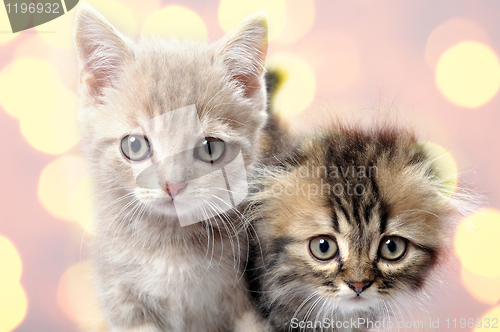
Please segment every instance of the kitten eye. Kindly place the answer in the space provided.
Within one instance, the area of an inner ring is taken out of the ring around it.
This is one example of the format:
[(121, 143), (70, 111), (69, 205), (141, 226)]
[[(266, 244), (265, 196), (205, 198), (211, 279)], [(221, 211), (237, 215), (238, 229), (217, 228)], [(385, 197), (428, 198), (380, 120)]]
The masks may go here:
[(209, 137), (199, 142), (197, 147), (194, 150), (194, 157), (204, 162), (209, 163), (214, 163), (221, 159), (224, 155), (225, 151), (225, 144), (221, 139), (213, 138)]
[(395, 236), (390, 236), (392, 237), (387, 237), (382, 240), (380, 244), (379, 251), (379, 255), (386, 260), (391, 261), (395, 261), (401, 259), (405, 255), (407, 248), (407, 240), (403, 238)]
[(147, 158), (151, 152), (151, 148), (148, 140), (144, 136), (138, 135), (128, 135), (122, 139), (121, 143), (121, 147), (122, 151), (127, 158), (133, 161), (140, 161)]
[(331, 238), (327, 236), (319, 236), (310, 240), (309, 247), (311, 254), (316, 258), (323, 261), (330, 260), (336, 256), (338, 252), (338, 248), (336, 242)]

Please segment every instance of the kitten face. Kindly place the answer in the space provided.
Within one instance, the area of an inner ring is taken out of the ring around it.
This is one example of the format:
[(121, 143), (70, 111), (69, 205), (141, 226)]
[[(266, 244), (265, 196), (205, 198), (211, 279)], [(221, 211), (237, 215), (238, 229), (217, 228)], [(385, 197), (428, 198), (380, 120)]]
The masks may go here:
[[(252, 144), (240, 138), (237, 132), (210, 130), (210, 122), (206, 124), (199, 120), (195, 104), (156, 117), (144, 126), (133, 131), (141, 135), (133, 135), (134, 142), (145, 136), (142, 146), (149, 146), (151, 151), (149, 157), (137, 163), (130, 161), (136, 186), (135, 191), (137, 197), (158, 213), (184, 218), (199, 213), (197, 220), (202, 220), (221, 213), (238, 204), (245, 196), (247, 191), (246, 184), (245, 165), (240, 146)], [(125, 139), (130, 146), (128, 150), (133, 151), (129, 136)]]
[(112, 27), (100, 14), (90, 8), (82, 11), (76, 26), (75, 37), (80, 65), (82, 104), (80, 111), (84, 149), (90, 158), (99, 182), (108, 187), (103, 189), (121, 188), (122, 194), (130, 194), (151, 212), (172, 217), (185, 218), (184, 223), (200, 221), (234, 207), (247, 195), (245, 170), (257, 159), (260, 141), (260, 132), (266, 120), (266, 98), (262, 75), (267, 49), (267, 29), (265, 18), (256, 16), (245, 21), (218, 44), (210, 45), (189, 41), (150, 39), (135, 43)]
[[(251, 217), (255, 219), (260, 246), (255, 251), (255, 264), (261, 268), (249, 273), (250, 282), (265, 313), (276, 326), (288, 326), (292, 318), (316, 320), (353, 315), (370, 315), (382, 309), (386, 302), (419, 289), (423, 286), (440, 250), (444, 247), (443, 220), (447, 213), (446, 200), (439, 191), (439, 180), (435, 178), (432, 164), (410, 134), (391, 132), (366, 133), (353, 131), (337, 133), (329, 132), (304, 140), (299, 147), (281, 167), (260, 180), (260, 191), (254, 195), (255, 209)], [(261, 247), (263, 251), (263, 257), (258, 253)]]

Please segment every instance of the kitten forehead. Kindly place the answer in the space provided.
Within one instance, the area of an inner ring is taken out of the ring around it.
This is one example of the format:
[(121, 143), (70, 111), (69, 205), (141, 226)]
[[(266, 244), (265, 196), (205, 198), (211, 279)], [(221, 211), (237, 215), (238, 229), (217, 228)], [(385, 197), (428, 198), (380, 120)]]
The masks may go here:
[(161, 152), (160, 158), (182, 152), (186, 150), (194, 148), (198, 138), (202, 138), (205, 136), (198, 115), (195, 105), (191, 105), (164, 113), (148, 121), (141, 126), (135, 129), (134, 132), (139, 131), (142, 135), (153, 138), (165, 145)]
[[(196, 105), (199, 117), (205, 130), (211, 125), (210, 131), (216, 132), (212, 119), (224, 126), (219, 132), (237, 131), (246, 141), (245, 149), (249, 149), (248, 142), (258, 138), (258, 129), (262, 128), (266, 120), (265, 105), (265, 92), (261, 70), (255, 70), (251, 97), (242, 93), (242, 87), (247, 83), (238, 81), (239, 69), (244, 70), (247, 76), (247, 66), (239, 66), (238, 58), (229, 63), (226, 58), (239, 50), (247, 52), (240, 58), (257, 68), (262, 68), (266, 55), (258, 49), (267, 45), (267, 25), (262, 15), (251, 17), (244, 22), (230, 35), (218, 43), (209, 45), (198, 41), (173, 39), (145, 38), (136, 43), (119, 33), (99, 14), (89, 7), (80, 12), (75, 34), (81, 63), (81, 77), (103, 75), (109, 72), (114, 73), (112, 84), (105, 85), (108, 81), (99, 81), (98, 87), (93, 90), (87, 90), (88, 84), (81, 84), (82, 93), (88, 97), (86, 101), (90, 104), (93, 91), (99, 92), (99, 103), (95, 103), (88, 108), (82, 108), (81, 121), (90, 127), (102, 127), (95, 131), (102, 133), (107, 132), (110, 137), (122, 136), (134, 128), (162, 114), (190, 105)], [(106, 67), (107, 57), (110, 53), (116, 55), (111, 67), (96, 73), (99, 67), (90, 67), (85, 63), (93, 63), (92, 56), (98, 57), (102, 67)], [(95, 52), (93, 46), (101, 45), (106, 52)], [(92, 113), (94, 107), (99, 114), (94, 115), (82, 113)], [(92, 23), (91, 28), (87, 28), (88, 22)], [(111, 126), (115, 122), (120, 126)], [(120, 54), (128, 54), (121, 58)]]
[[(318, 234), (318, 230), (339, 237), (345, 237), (352, 247), (355, 242), (364, 243), (367, 250), (384, 235), (392, 235), (404, 237), (423, 247), (439, 247), (441, 222), (438, 215), (444, 213), (436, 185), (430, 175), (429, 166), (413, 147), (416, 140), (411, 133), (402, 132), (398, 133), (384, 132), (376, 133), (378, 137), (361, 132), (339, 133), (326, 132), (303, 140), (293, 155), (287, 160), (285, 165), (288, 169), (272, 179), (267, 185), (284, 188), (291, 184), (297, 188), (304, 188), (299, 194), (292, 195), (268, 193), (260, 209), (278, 211), (279, 221), (272, 217), (269, 222), (287, 223), (292, 227), (309, 228), (309, 234)], [(294, 221), (293, 212), (298, 210), (328, 216), (328, 218), (320, 217), (313, 222)], [(357, 185), (359, 190), (355, 191)]]

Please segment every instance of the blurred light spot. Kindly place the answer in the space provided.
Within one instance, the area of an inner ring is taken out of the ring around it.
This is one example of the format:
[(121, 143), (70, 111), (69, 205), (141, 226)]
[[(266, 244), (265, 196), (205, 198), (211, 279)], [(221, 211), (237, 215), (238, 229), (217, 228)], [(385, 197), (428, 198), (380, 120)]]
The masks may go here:
[(120, 0), (120, 3), (124, 5), (131, 10), (134, 16), (137, 21), (139, 27), (143, 25), (144, 22), (150, 14), (158, 10), (159, 10), (161, 4), (159, 0), (143, 0), (139, 1), (135, 0)]
[(496, 306), (481, 317), (481, 319), (477, 319), (476, 322), (476, 327), (473, 332), (480, 331), (488, 331), (497, 330), (500, 326), (500, 306)]
[(58, 154), (65, 152), (74, 146), (78, 142), (79, 138), (76, 112), (77, 114), (78, 101), (75, 94), (61, 86), (61, 81), (55, 68), (46, 61), (33, 58), (23, 58), (14, 61), (0, 73), (0, 103), (7, 112), (20, 120), (21, 131), (23, 135), (33, 147), (45, 153)]
[(315, 0), (303, 0), (299, 1), (293, 0), (285, 0), (287, 13), (285, 24), (283, 30), (276, 39), (275, 42), (286, 44), (292, 44), (304, 36), (313, 26), (315, 18)]
[(2, 5), (0, 7), (0, 46), (7, 43), (19, 35), (20, 32), (14, 34), (10, 25), (10, 22), (7, 13), (6, 7)]
[[(74, 29), (75, 16), (79, 7), (77, 6), (66, 14), (61, 16), (56, 19), (35, 27), (42, 38), (50, 45), (66, 49), (74, 49), (73, 33)], [(119, 30), (124, 33), (133, 36), (137, 33), (137, 22), (131, 10), (126, 6), (119, 2), (112, 0), (87, 0), (86, 2), (92, 6), (97, 10), (112, 24)]]
[(285, 26), (287, 11), (285, 0), (258, 0), (250, 1), (228, 0), (221, 0), (219, 7), (219, 22), (222, 28), (227, 32), (236, 27), (239, 22), (252, 13), (263, 10), (268, 14), (269, 22), (269, 40), (272, 40), (282, 32)]
[(4, 332), (13, 331), (25, 318), (28, 304), (25, 292), (20, 284), (20, 280), (22, 269), (21, 259), (15, 247), (7, 238), (0, 236), (0, 270), (2, 271), (0, 274), (0, 332)]
[(28, 34), (18, 45), (14, 52), (14, 59), (18, 59), (28, 57), (32, 57), (47, 60), (56, 70), (61, 80), (61, 84), (66, 87), (76, 89), (77, 75), (78, 69), (76, 58), (76, 54), (74, 50), (70, 50), (53, 47), (44, 41), (39, 34)]
[(79, 222), (86, 231), (93, 232), (88, 228), (88, 224), (91, 219), (93, 211), (92, 206), (91, 182), (88, 175), (85, 162), (82, 157), (71, 155), (65, 155), (48, 165), (42, 172), (38, 186), (38, 195), (41, 202), (48, 212), (52, 215), (63, 220)]
[(435, 172), (442, 184), (442, 186), (439, 191), (443, 194), (446, 200), (452, 197), (457, 187), (458, 181), (458, 169), (453, 157), (445, 148), (437, 144), (429, 142), (417, 142), (416, 144), (422, 149), (423, 149), (432, 162)]
[(466, 40), (472, 40), (486, 44), (490, 44), (486, 31), (475, 22), (469, 19), (461, 18), (453, 18), (436, 27), (429, 36), (426, 45), (425, 54), (426, 62), (434, 69), (441, 55), (448, 49), (454, 45)]
[(107, 331), (104, 320), (100, 312), (98, 302), (91, 281), (91, 268), (89, 262), (84, 261), (70, 267), (62, 276), (59, 282), (57, 297), (59, 306), (69, 319), (78, 324), (85, 330), (96, 331)]
[(448, 100), (457, 105), (468, 108), (473, 108), (478, 107), (486, 103), (497, 93), (500, 86), (500, 65), (497, 56), (494, 51), (485, 45), (477, 42), (470, 41), (466, 41), (458, 44), (447, 50), (441, 57), (437, 65), (436, 72), (436, 82), (439, 89)]
[(500, 266), (495, 259), (500, 253), (500, 223), (500, 211), (490, 208), (485, 208), (471, 215), (461, 222), (455, 234), (455, 250), (464, 267), (471, 272), (478, 275), (491, 278), (500, 277)]
[(0, 275), (0, 285), (6, 284), (19, 283), (21, 277), (22, 269), (22, 265), (20, 257), (15, 247), (7, 238), (0, 236), (0, 265), (2, 272)]
[(34, 29), (38, 32), (40, 36), (44, 41), (52, 46), (70, 50), (74, 48), (73, 33), (75, 18), (75, 16), (78, 10), (78, 6), (74, 8), (69, 12), (55, 19), (40, 25), (36, 26)]
[(71, 213), (73, 217), (82, 227), (86, 231), (91, 234), (94, 234), (94, 230), (93, 225), (91, 222), (93, 218), (93, 210), (92, 197), (93, 189), (92, 180), (90, 174), (84, 178), (84, 179), (80, 181), (75, 190), (71, 203)]
[(87, 173), (84, 159), (74, 155), (66, 155), (59, 158), (45, 167), (41, 174), (38, 189), (39, 199), (47, 210), (53, 215), (64, 220), (73, 220), (71, 208), (71, 200), (78, 185), (83, 179)]
[(0, 331), (13, 331), (24, 319), (26, 315), (28, 303), (27, 300), (26, 295), (22, 287), (18, 282), (14, 284), (6, 285), (0, 284)]
[(329, 29), (315, 32), (311, 34), (305, 39), (298, 44), (298, 53), (304, 55), (308, 60), (315, 70), (318, 89), (326, 93), (336, 93), (341, 92), (350, 87), (356, 82), (360, 75), (361, 69), (361, 58), (359, 49), (355, 41), (345, 33)]
[(271, 102), (273, 112), (282, 118), (291, 118), (307, 108), (313, 101), (315, 94), (315, 79), (314, 72), (310, 65), (303, 59), (295, 55), (284, 53), (273, 55), (268, 61), (267, 66), (269, 71), (276, 71), (283, 82), (280, 83)]
[(494, 277), (486, 277), (473, 273), (462, 267), (461, 274), (462, 283), (471, 295), (479, 301), (489, 304), (496, 304), (500, 298), (500, 276)]
[(148, 35), (157, 35), (163, 37), (192, 38), (204, 41), (208, 39), (207, 30), (203, 21), (196, 13), (186, 8), (178, 6), (167, 6), (160, 10), (154, 12), (147, 18), (143, 26), (143, 34)]
[(54, 67), (44, 60), (33, 58), (22, 58), (14, 61), (0, 72), (0, 103), (9, 114), (19, 119), (28, 116), (34, 112), (39, 112), (41, 102), (47, 104), (54, 105), (56, 97), (56, 87), (60, 85), (60, 80)]
[(43, 152), (55, 154), (59, 154), (65, 152), (71, 148), (78, 142), (79, 138), (77, 120), (77, 114), (78, 100), (75, 94), (69, 90), (65, 89), (60, 89), (58, 93), (57, 100), (52, 109), (48, 108), (43, 108), (44, 105), (40, 105), (38, 109), (33, 111), (30, 116), (24, 117), (21, 122), (21, 131), (23, 135), (32, 146)]

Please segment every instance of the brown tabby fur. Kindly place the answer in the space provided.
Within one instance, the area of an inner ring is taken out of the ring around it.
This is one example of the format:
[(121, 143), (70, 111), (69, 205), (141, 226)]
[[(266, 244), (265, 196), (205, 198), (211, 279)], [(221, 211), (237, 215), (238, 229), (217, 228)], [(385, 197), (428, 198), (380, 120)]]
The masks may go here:
[[(266, 168), (255, 181), (255, 188), (247, 214), (256, 233), (247, 275), (253, 296), (262, 313), (276, 332), (293, 331), (322, 331), (321, 326), (292, 329), (292, 318), (305, 322), (326, 319), (345, 321), (361, 317), (374, 319), (398, 303), (401, 298), (413, 294), (425, 285), (431, 270), (448, 244), (446, 235), (451, 227), (459, 200), (455, 196), (451, 198), (448, 180), (440, 177), (439, 163), (430, 156), (412, 132), (384, 127), (368, 130), (344, 127), (333, 130), (325, 130), (304, 138), (290, 156), (274, 167)], [(399, 261), (387, 261), (379, 256), (380, 240), (386, 236), (398, 236), (408, 240), (407, 252)], [(335, 240), (340, 252), (331, 260), (321, 261), (313, 257), (309, 248), (309, 240), (323, 234)], [(347, 282), (368, 282), (373, 282), (359, 296), (348, 286)], [(357, 330), (349, 327), (342, 330), (351, 331)]]

